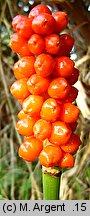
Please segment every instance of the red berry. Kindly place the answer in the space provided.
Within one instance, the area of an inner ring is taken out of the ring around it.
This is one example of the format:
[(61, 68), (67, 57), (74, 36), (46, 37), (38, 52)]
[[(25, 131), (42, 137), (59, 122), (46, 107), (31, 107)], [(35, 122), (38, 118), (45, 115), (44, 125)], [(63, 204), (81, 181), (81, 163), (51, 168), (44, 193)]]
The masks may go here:
[(60, 146), (65, 145), (68, 141), (71, 135), (71, 130), (69, 126), (69, 125), (64, 122), (58, 121), (57, 121), (53, 123), (52, 126), (52, 131), (50, 139), (50, 142), (56, 144)]
[(28, 46), (30, 51), (31, 52), (36, 55), (38, 54), (39, 55), (40, 54), (44, 51), (45, 47), (45, 42), (43, 37), (37, 34), (33, 34), (30, 38), (28, 42)]
[(35, 74), (31, 76), (28, 80), (27, 84), (28, 90), (29, 90), (31, 94), (35, 94), (38, 95), (42, 94), (47, 91), (48, 88), (50, 83), (49, 79), (47, 78), (42, 77), (37, 74)]
[(67, 145), (61, 146), (61, 147), (64, 152), (71, 153), (75, 153), (78, 149), (81, 143), (79, 136), (75, 135), (77, 134), (72, 134), (69, 140), (66, 144)]
[(74, 62), (69, 58), (65, 56), (61, 56), (63, 57), (59, 57), (54, 60), (56, 60), (55, 71), (52, 73), (56, 76), (60, 76), (66, 78), (70, 77), (70, 75), (71, 75), (74, 68)]
[(53, 80), (50, 84), (49, 88), (48, 89), (48, 93), (50, 96), (51, 97), (56, 99), (61, 98), (59, 99), (65, 98), (68, 94), (70, 90), (70, 86), (66, 79), (60, 77), (60, 78), (53, 79)]
[(23, 15), (18, 15), (14, 17), (12, 23), (14, 30), (18, 33), (20, 33), (18, 34), (25, 38), (29, 38), (33, 33), (32, 27), (32, 23), (31, 19), (30, 19), (27, 17)]
[(35, 73), (34, 64), (35, 60), (34, 56), (29, 56), (31, 57), (26, 56), (28, 57), (23, 57), (14, 64), (14, 74), (17, 79), (28, 78), (33, 74)]
[(22, 56), (31, 56), (32, 55), (30, 51), (29, 52), (28, 44), (27, 40), (19, 35), (20, 34), (15, 33), (11, 35), (10, 40), (10, 48), (15, 52)]
[(79, 70), (75, 68), (73, 68), (71, 75), (67, 78), (68, 82), (72, 85), (73, 85), (77, 82), (79, 74)]
[(69, 55), (70, 51), (71, 51), (74, 44), (74, 40), (73, 37), (67, 34), (61, 34), (60, 37), (59, 41), (60, 41), (59, 45), (59, 49), (58, 54), (60, 56), (64, 56), (67, 55), (65, 56)]
[(57, 11), (59, 12), (55, 12), (53, 15), (54, 18), (56, 22), (55, 27), (55, 32), (59, 33), (60, 32), (65, 29), (68, 23), (68, 17), (66, 13), (61, 11)]
[(46, 52), (50, 53), (51, 54), (57, 54), (59, 50), (60, 41), (59, 40), (59, 36), (56, 34), (52, 34), (45, 37), (45, 48)]
[(33, 19), (32, 24), (32, 28), (35, 33), (43, 35), (48, 35), (53, 33), (54, 31), (55, 24), (55, 20), (52, 15), (51, 15), (47, 13), (42, 13), (44, 14), (40, 14)]
[(78, 124), (78, 122), (74, 122), (70, 123), (70, 126), (73, 133), (75, 131)]
[(68, 94), (62, 101), (63, 103), (66, 102), (73, 102), (76, 98), (78, 94), (78, 90), (73, 86), (71, 86), (71, 87)]
[(51, 14), (51, 12), (47, 6), (42, 4), (40, 4), (36, 6), (30, 11), (29, 16), (30, 19), (32, 17), (33, 18), (40, 14), (45, 13)]
[(54, 58), (50, 57), (52, 56), (48, 54), (41, 54), (37, 56), (36, 59), (35, 63), (34, 64), (35, 70), (37, 74), (43, 77), (46, 77), (50, 75), (54, 69), (55, 65), (55, 63)]
[(61, 120), (67, 123), (71, 123), (76, 121), (78, 118), (80, 111), (74, 104), (70, 103), (65, 103), (61, 105), (61, 109), (62, 111), (60, 117)]
[(73, 156), (72, 155), (68, 153), (64, 153), (62, 158), (59, 164), (59, 167), (62, 168), (72, 168), (74, 165), (74, 160), (75, 160)]
[(55, 165), (60, 161), (62, 157), (62, 153), (61, 149), (57, 146), (51, 145), (49, 145), (45, 147), (44, 148), (41, 152), (40, 155), (40, 164), (46, 167), (51, 167)]

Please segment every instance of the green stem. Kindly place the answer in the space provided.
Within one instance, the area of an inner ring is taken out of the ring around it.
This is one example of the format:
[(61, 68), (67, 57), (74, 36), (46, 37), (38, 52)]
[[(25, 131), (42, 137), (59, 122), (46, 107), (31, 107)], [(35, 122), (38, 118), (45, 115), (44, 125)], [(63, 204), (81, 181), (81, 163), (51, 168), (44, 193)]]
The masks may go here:
[(60, 184), (60, 173), (59, 169), (57, 173), (56, 170), (57, 169), (53, 169), (51, 168), (48, 172), (48, 169), (45, 169), (43, 172), (43, 199), (46, 200), (59, 200), (59, 196)]

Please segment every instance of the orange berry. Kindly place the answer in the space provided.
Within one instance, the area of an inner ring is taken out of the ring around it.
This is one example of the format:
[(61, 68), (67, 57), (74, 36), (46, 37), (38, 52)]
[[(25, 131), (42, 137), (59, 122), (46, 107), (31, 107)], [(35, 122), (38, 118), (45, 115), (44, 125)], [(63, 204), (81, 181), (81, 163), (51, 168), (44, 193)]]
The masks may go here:
[(43, 103), (42, 108), (40, 114), (41, 118), (47, 121), (53, 122), (57, 120), (56, 119), (60, 116), (60, 107), (57, 103), (55, 99), (51, 98), (49, 98)]
[(10, 89), (12, 95), (18, 99), (24, 100), (26, 98), (30, 95), (30, 92), (28, 91), (27, 84), (27, 79), (25, 78), (18, 80), (13, 83)]
[(47, 91), (48, 88), (50, 83), (49, 79), (47, 78), (42, 77), (37, 74), (35, 74), (31, 76), (28, 80), (27, 85), (28, 89), (32, 95), (33, 94), (39, 95)]
[(51, 134), (51, 124), (48, 122), (42, 119), (39, 119), (34, 125), (33, 129), (34, 135), (36, 138), (43, 141), (44, 140), (47, 138), (49, 138)]
[(19, 133), (23, 136), (29, 136), (33, 135), (33, 127), (36, 121), (36, 119), (31, 117), (27, 117), (27, 118), (22, 119), (17, 122), (16, 127), (16, 128), (18, 132)]
[(17, 79), (25, 78), (29, 78), (31, 75), (35, 73), (34, 64), (35, 60), (34, 56), (29, 56), (31, 57), (23, 57), (14, 64), (14, 74)]
[(29, 136), (27, 137), (28, 136), (24, 136), (24, 141), (28, 141), (32, 138), (35, 138), (34, 135)]
[(77, 134), (72, 134), (69, 140), (66, 144), (67, 145), (61, 146), (61, 147), (64, 152), (71, 153), (76, 153), (76, 152), (78, 149), (81, 143), (79, 136), (75, 135)]
[(74, 104), (70, 103), (65, 103), (61, 105), (61, 109), (62, 111), (60, 116), (60, 120), (65, 121), (63, 122), (70, 123), (75, 122), (78, 118), (80, 111)]
[(62, 158), (59, 164), (59, 167), (62, 168), (72, 168), (74, 165), (74, 158), (71, 154), (67, 153), (64, 153)]
[(55, 24), (56, 24), (55, 20), (53, 16), (47, 13), (43, 13), (38, 15), (33, 19), (32, 24), (32, 28), (35, 33), (42, 35), (48, 35), (53, 33), (54, 32)]
[(37, 55), (41, 54), (44, 50), (45, 46), (45, 42), (43, 37), (37, 34), (33, 34), (30, 38), (28, 42), (28, 46), (30, 51), (31, 52), (36, 55)]
[(33, 137), (31, 138), (27, 141), (25, 141), (20, 145), (18, 153), (20, 157), (21, 157), (25, 160), (30, 162), (36, 159), (39, 155), (42, 150), (43, 146), (42, 142), (41, 141), (36, 139), (36, 138)]
[(41, 54), (37, 56), (36, 59), (35, 63), (34, 64), (35, 70), (37, 74), (43, 77), (49, 76), (52, 72), (54, 70), (55, 62), (53, 58), (52, 59), (51, 55), (45, 54)]
[(12, 25), (14, 30), (16, 31), (17, 25), (18, 22), (22, 22), (20, 21), (23, 20), (25, 16), (24, 16), (20, 14), (16, 16), (15, 16), (12, 21)]
[(18, 119), (22, 120), (23, 119), (28, 117), (30, 115), (26, 114), (22, 109), (18, 114)]
[(51, 13), (51, 12), (49, 8), (45, 5), (41, 4), (40, 4), (36, 6), (30, 11), (29, 16), (29, 18), (33, 17), (33, 18), (38, 15), (44, 13), (52, 14)]
[(52, 126), (52, 131), (50, 139), (49, 139), (51, 143), (57, 144), (57, 145), (61, 146), (66, 144), (70, 138), (71, 134), (71, 130), (69, 126), (69, 125), (64, 122), (58, 121), (57, 121), (53, 123)]
[(24, 112), (28, 114), (33, 117), (38, 117), (40, 114), (40, 112), (44, 99), (42, 96), (34, 95), (30, 95), (29, 97), (24, 100), (23, 104), (23, 108)]
[(78, 94), (78, 90), (73, 86), (70, 86), (70, 89), (67, 96), (66, 97), (61, 99), (61, 97), (59, 101), (58, 99), (57, 101), (59, 104), (62, 103), (60, 104), (65, 103), (70, 102), (70, 103), (74, 101), (76, 98)]
[(48, 93), (50, 96), (51, 97), (56, 99), (61, 98), (61, 99), (66, 97), (68, 94), (70, 90), (70, 86), (66, 79), (62, 78), (55, 78), (57, 79), (53, 79), (53, 80), (50, 84), (49, 88), (48, 89)]
[(53, 15), (54, 18), (56, 22), (55, 27), (55, 32), (59, 33), (60, 32), (65, 29), (68, 23), (68, 17), (66, 13), (61, 11), (57, 11), (59, 12), (55, 12)]
[(56, 61), (55, 67), (55, 71), (53, 71), (53, 75), (57, 76), (61, 77), (59, 76), (66, 78), (70, 77), (74, 68), (74, 63), (70, 58), (65, 56), (60, 56), (62, 57), (58, 57), (54, 60)]
[(11, 35), (10, 38), (10, 47), (13, 51), (17, 53), (21, 56), (30, 56), (33, 54), (29, 51), (28, 44), (27, 40), (19, 35), (20, 34), (15, 33)]
[(44, 148), (41, 152), (40, 155), (40, 164), (43, 166), (47, 167), (51, 167), (55, 165), (61, 160), (62, 156), (62, 150), (58, 147), (60, 146), (51, 145), (49, 145), (45, 147)]
[(20, 33), (18, 34), (25, 38), (29, 38), (33, 33), (32, 26), (32, 20), (27, 17), (23, 15), (18, 15), (14, 17), (12, 23), (12, 25), (14, 29), (17, 33)]
[(45, 48), (46, 52), (50, 53), (51, 54), (57, 54), (59, 50), (59, 44), (60, 44), (59, 40), (59, 36), (56, 34), (52, 34), (50, 35), (45, 37)]

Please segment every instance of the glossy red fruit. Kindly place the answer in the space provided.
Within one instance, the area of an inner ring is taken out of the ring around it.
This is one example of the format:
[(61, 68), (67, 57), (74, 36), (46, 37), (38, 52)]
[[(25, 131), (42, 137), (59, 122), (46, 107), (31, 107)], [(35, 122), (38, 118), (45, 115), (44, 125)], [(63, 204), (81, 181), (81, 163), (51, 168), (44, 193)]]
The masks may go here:
[(53, 33), (54, 32), (55, 24), (56, 24), (55, 20), (52, 15), (51, 15), (47, 13), (44, 13), (40, 14), (33, 19), (32, 24), (32, 28), (35, 33), (42, 35), (48, 35)]
[(49, 138), (51, 134), (51, 126), (50, 122), (48, 122), (42, 119), (39, 119), (34, 125), (33, 129), (34, 135), (36, 138), (43, 141), (44, 140), (47, 138)]
[(17, 79), (28, 78), (33, 74), (35, 73), (34, 65), (35, 61), (35, 57), (33, 56), (28, 57), (27, 55), (27, 57), (23, 57), (17, 61), (14, 65), (14, 74)]
[(37, 74), (32, 75), (28, 80), (27, 83), (28, 90), (29, 90), (31, 94), (41, 95), (45, 92), (46, 92), (49, 86), (50, 82), (48, 78), (46, 78), (42, 77)]
[(36, 55), (38, 55), (42, 53), (43, 51), (44, 53), (45, 46), (45, 42), (43, 37), (37, 34), (33, 34), (28, 41), (28, 45), (30, 52), (31, 52)]
[(50, 139), (49, 139), (51, 143), (56, 144), (60, 146), (65, 145), (68, 141), (70, 138), (71, 134), (71, 130), (69, 126), (69, 125), (64, 122), (58, 121), (57, 121), (53, 123), (52, 126), (52, 131)]
[(17, 116), (18, 116), (18, 119), (21, 120), (28, 117), (30, 115), (26, 114), (23, 110), (20, 110)]
[(31, 56), (32, 54), (29, 49), (28, 47), (28, 43), (26, 39), (20, 36), (19, 34), (15, 33), (11, 35), (10, 38), (10, 47), (13, 51), (17, 53), (21, 56)]
[(78, 122), (74, 122), (70, 123), (70, 126), (73, 133), (75, 131), (78, 124)]
[(57, 146), (53, 145), (49, 145), (45, 147), (44, 147), (40, 154), (40, 164), (43, 166), (47, 167), (51, 167), (55, 165), (57, 165), (57, 162), (58, 164), (62, 157), (62, 150)]
[(40, 112), (42, 107), (43, 101), (44, 103), (44, 98), (42, 96), (36, 95), (31, 95), (25, 99), (23, 103), (23, 108), (24, 112), (28, 114), (33, 117), (35, 117), (35, 118), (40, 116)]
[(11, 94), (18, 99), (22, 100), (22, 101), (30, 95), (30, 92), (28, 91), (27, 84), (27, 79), (26, 78), (22, 78), (24, 79), (17, 80), (14, 82), (10, 88)]
[(19, 133), (23, 136), (29, 136), (33, 135), (33, 127), (36, 121), (36, 119), (28, 116), (27, 117), (18, 121), (16, 125), (16, 128), (18, 132)]
[(69, 58), (65, 56), (61, 56), (63, 57), (59, 57), (55, 59), (56, 62), (55, 66), (55, 70), (53, 72), (54, 75), (57, 76), (66, 78), (70, 77), (74, 68), (74, 62)]
[(62, 77), (54, 79), (53, 80), (50, 84), (49, 88), (48, 89), (48, 93), (50, 96), (51, 97), (56, 99), (60, 99), (58, 98), (62, 99), (66, 97), (69, 93), (70, 89), (70, 85), (69, 84), (65, 78), (60, 78)]
[(34, 67), (37, 74), (43, 77), (46, 77), (50, 75), (54, 69), (55, 65), (55, 63), (54, 59), (51, 55), (47, 54), (43, 54), (45, 53), (38, 55), (36, 58), (36, 60), (34, 64)]
[(51, 98), (49, 98), (43, 103), (40, 114), (41, 118), (47, 121), (53, 122), (57, 120), (57, 119), (60, 115), (61, 110), (59, 105), (58, 104), (55, 99)]
[(18, 15), (17, 15), (13, 18), (12, 23), (13, 28), (16, 32), (17, 28), (17, 23), (19, 22), (20, 23), (23, 19), (24, 21), (25, 16), (24, 16), (20, 14)]
[(53, 15), (54, 18), (56, 22), (55, 28), (55, 32), (59, 33), (60, 32), (65, 29), (68, 23), (68, 17), (66, 13), (61, 11), (57, 11), (59, 12), (55, 12)]
[(45, 5), (44, 4), (40, 4), (36, 6), (30, 11), (29, 16), (30, 19), (32, 17), (33, 18), (40, 14), (45, 13), (51, 14), (51, 12), (49, 8)]
[(74, 157), (70, 154), (68, 153), (64, 153), (62, 158), (59, 164), (58, 164), (60, 168), (72, 168), (74, 165), (74, 161), (75, 161)]
[(70, 76), (70, 77), (67, 78), (68, 82), (72, 85), (73, 85), (77, 82), (79, 75), (79, 70), (75, 68), (73, 68), (72, 72)]
[(61, 109), (62, 111), (60, 117), (61, 121), (63, 121), (67, 123), (70, 123), (75, 122), (78, 118), (80, 111), (74, 104), (70, 103), (65, 103), (61, 105)]
[(61, 147), (64, 152), (71, 153), (76, 153), (81, 143), (79, 136), (75, 135), (77, 134), (72, 134), (69, 140), (66, 144), (67, 145), (61, 146)]
[(73, 47), (74, 43), (74, 38), (71, 36), (67, 34), (61, 34), (59, 40), (59, 50), (57, 54), (60, 56), (65, 56), (69, 55), (69, 54)]
[(63, 103), (66, 102), (64, 103), (69, 102), (73, 102), (76, 98), (78, 94), (78, 90), (73, 86), (71, 86), (71, 87), (68, 94), (62, 101)]
[(19, 148), (19, 149), (18, 153), (20, 157), (27, 161), (31, 162), (37, 158), (42, 150), (43, 146), (43, 143), (39, 140), (35, 139), (37, 138), (32, 137), (22, 143)]
[(60, 40), (59, 39), (59, 35), (55, 34), (52, 34), (45, 37), (45, 48), (46, 52), (50, 53), (51, 54), (57, 54), (59, 51)]
[(19, 36), (20, 35), (23, 37), (28, 39), (33, 33), (32, 26), (32, 20), (27, 17), (23, 15), (18, 15), (14, 17), (12, 23), (12, 25), (14, 29), (18, 34), (19, 32)]

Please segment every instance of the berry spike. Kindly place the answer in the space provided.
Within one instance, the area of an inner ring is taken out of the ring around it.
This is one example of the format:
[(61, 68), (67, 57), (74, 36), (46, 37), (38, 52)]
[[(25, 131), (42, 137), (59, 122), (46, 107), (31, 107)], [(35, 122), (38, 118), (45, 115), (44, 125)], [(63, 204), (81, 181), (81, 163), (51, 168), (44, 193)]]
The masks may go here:
[(11, 94), (19, 101), (22, 107), (18, 114), (18, 121), (16, 125), (17, 132), (24, 136), (24, 141), (20, 146), (18, 152), (19, 156), (26, 161), (31, 162), (38, 157), (43, 169), (43, 185), (44, 199), (54, 200), (55, 199), (59, 199), (60, 177), (60, 170), (63, 168), (72, 168), (74, 165), (75, 158), (72, 154), (76, 153), (81, 143), (79, 137), (74, 132), (76, 129), (80, 111), (77, 106), (73, 104), (78, 94), (78, 90), (73, 86), (78, 79), (79, 73), (78, 69), (75, 68), (75, 63), (70, 58), (70, 53), (74, 45), (74, 38), (68, 34), (64, 33), (60, 33), (68, 26), (68, 17), (66, 12), (58, 11), (52, 14), (49, 8), (45, 5), (39, 4), (30, 11), (28, 17), (19, 14), (12, 19), (12, 26), (15, 32), (11, 35), (10, 42), (10, 48), (22, 57), (14, 64), (14, 73), (16, 80), (10, 87)]

